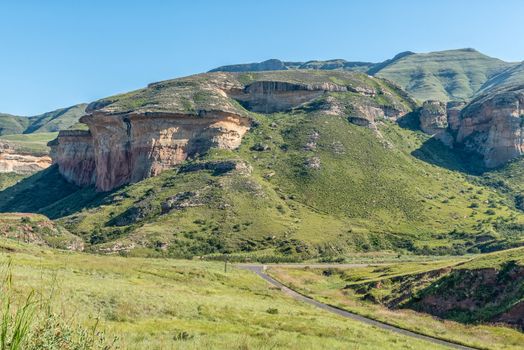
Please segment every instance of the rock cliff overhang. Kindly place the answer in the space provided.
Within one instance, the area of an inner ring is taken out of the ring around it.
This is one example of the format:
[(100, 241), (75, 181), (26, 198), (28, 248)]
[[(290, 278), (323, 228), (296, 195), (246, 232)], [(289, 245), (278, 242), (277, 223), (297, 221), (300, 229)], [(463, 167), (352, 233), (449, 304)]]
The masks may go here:
[(95, 112), (82, 117), (80, 121), (88, 126), (89, 131), (61, 131), (56, 141), (50, 143), (54, 163), (58, 164), (60, 173), (68, 180), (80, 186), (93, 185), (100, 191), (107, 191), (128, 183), (133, 183), (151, 176), (155, 176), (191, 157), (205, 153), (212, 147), (227, 149), (236, 149), (240, 144), (242, 137), (250, 127), (252, 121), (245, 116), (219, 111), (200, 111), (194, 114), (159, 112), (151, 112), (111, 114)]

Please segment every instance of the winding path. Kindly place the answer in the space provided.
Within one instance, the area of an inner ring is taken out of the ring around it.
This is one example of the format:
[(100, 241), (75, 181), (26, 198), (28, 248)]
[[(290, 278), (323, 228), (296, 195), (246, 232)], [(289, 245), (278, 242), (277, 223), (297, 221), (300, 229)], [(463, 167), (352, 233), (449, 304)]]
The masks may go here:
[[(265, 265), (259, 265), (241, 264), (236, 267), (253, 272), (271, 284), (279, 288), (285, 293), (297, 300), (304, 302), (340, 316), (354, 320), (374, 326), (381, 329), (423, 340), (455, 349), (467, 350), (477, 349), (466, 346), (414, 332), (394, 326), (369, 318), (326, 304), (320, 302), (291, 289), (267, 274)], [(303, 267), (307, 266), (312, 267), (364, 267), (368, 264), (335, 265), (327, 264), (290, 265), (281, 264), (273, 266), (288, 266)]]

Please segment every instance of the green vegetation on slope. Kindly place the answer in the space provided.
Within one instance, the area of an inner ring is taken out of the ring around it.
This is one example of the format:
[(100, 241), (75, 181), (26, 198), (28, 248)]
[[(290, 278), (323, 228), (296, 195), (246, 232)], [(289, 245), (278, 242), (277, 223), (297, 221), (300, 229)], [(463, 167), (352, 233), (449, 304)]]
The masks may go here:
[(522, 218), (507, 198), (488, 188), (473, 184), (462, 174), (436, 167), (410, 155), (428, 139), (425, 135), (400, 128), (392, 123), (384, 123), (380, 128), (381, 138), (372, 130), (351, 124), (345, 118), (298, 111), (290, 114), (256, 115), (258, 125), (246, 136), (238, 151), (212, 150), (199, 160), (182, 165), (157, 177), (124, 187), (111, 193), (97, 193), (91, 188), (80, 189), (64, 181), (54, 167), (23, 180), (19, 184), (0, 193), (0, 211), (39, 212), (57, 219), (71, 231), (81, 236), (98, 251), (119, 251), (151, 256), (187, 256), (232, 253), (264, 260), (272, 256), (282, 260), (292, 260), (345, 255), (351, 252), (391, 249), (421, 254), (460, 254), (485, 248), (488, 242), (509, 245), (522, 241), (522, 235), (499, 229), (521, 224)]
[(0, 135), (13, 134), (23, 133), (29, 124), (28, 118), (16, 116), (0, 113)]
[(24, 133), (35, 133), (58, 132), (56, 131), (67, 129), (78, 122), (79, 118), (84, 115), (87, 104), (80, 104), (69, 107), (60, 109), (29, 118), (30, 120), (30, 124)]
[[(476, 257), (469, 261), (464, 258), (414, 263), (386, 263), (361, 267), (315, 268), (271, 267), (269, 271), (272, 276), (288, 286), (320, 301), (404, 328), (483, 349), (519, 349), (524, 339), (524, 335), (517, 330), (492, 324), (481, 324), (477, 321), (485, 321), (491, 318), (477, 318), (475, 324), (465, 324), (454, 321), (438, 319), (423, 312), (416, 312), (405, 307), (414, 307), (420, 311), (431, 312), (429, 308), (417, 307), (413, 301), (421, 300), (426, 294), (436, 295), (436, 306), (454, 304), (456, 296), (465, 294), (470, 301), (468, 307), (481, 300), (475, 298), (478, 293), (492, 296), (489, 303), (474, 304), (490, 314), (493, 320), (498, 321), (493, 315), (501, 312), (522, 300), (522, 287), (520, 296), (513, 294), (515, 284), (522, 286), (522, 279), (509, 283), (501, 281), (495, 286), (476, 272), (481, 270), (497, 268), (504, 275), (508, 270), (508, 262), (522, 261), (524, 249), (520, 248)], [(460, 275), (466, 284), (454, 289), (449, 281), (457, 281)], [(463, 315), (468, 311), (460, 309), (459, 305), (455, 303), (455, 320), (466, 321), (457, 317), (461, 311)], [(466, 281), (467, 275), (474, 276), (481, 285)], [(471, 309), (470, 316), (480, 314)]]
[(58, 134), (57, 132), (50, 132), (48, 133), (22, 134), (16, 134), (4, 135), (0, 136), (0, 143), (7, 143), (15, 152), (23, 154), (42, 155), (49, 154), (49, 148), (47, 145), (48, 142), (56, 138)]
[(79, 238), (73, 235), (65, 229), (42, 215), (26, 213), (8, 213), (6, 214), (0, 214), (0, 236), (16, 240), (20, 242), (30, 243), (64, 249), (77, 250), (83, 248), (83, 243)]
[[(103, 331), (108, 340), (117, 335), (117, 347), (127, 349), (170, 349), (174, 348), (195, 349), (341, 349), (356, 348), (366, 350), (385, 346), (389, 349), (417, 349), (426, 348), (431, 345), (423, 341), (392, 333), (332, 314), (292, 299), (277, 289), (272, 288), (263, 280), (251, 273), (229, 267), (226, 273), (222, 263), (96, 256), (36, 248), (1, 240), (0, 262), (5, 263), (10, 260), (14, 290), (23, 298), (32, 289), (44, 296), (52, 295), (51, 306), (62, 318), (80, 326), (91, 327), (97, 318), (98, 330)], [(432, 344), (433, 349), (445, 348)]]
[(56, 132), (60, 130), (67, 129), (76, 124), (80, 117), (84, 115), (87, 104), (79, 104), (77, 105), (45, 113), (40, 115), (28, 117), (15, 116), (7, 114), (0, 113), (0, 135), (21, 134), (44, 133)]
[(443, 101), (469, 99), (479, 90), (486, 81), (512, 64), (484, 55), (472, 49), (461, 49), (408, 55), (388, 65), (376, 73), (377, 76), (390, 80), (398, 84), (415, 98), (421, 100), (433, 99)]

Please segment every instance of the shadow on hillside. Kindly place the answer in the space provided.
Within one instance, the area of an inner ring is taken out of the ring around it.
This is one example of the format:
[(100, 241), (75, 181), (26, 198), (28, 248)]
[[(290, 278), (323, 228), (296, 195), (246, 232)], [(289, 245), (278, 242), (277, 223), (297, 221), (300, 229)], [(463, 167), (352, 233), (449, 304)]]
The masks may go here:
[(451, 170), (465, 173), (471, 175), (482, 175), (486, 170), (482, 162), (482, 158), (477, 155), (465, 152), (461, 149), (457, 148), (451, 149), (445, 145), (439, 140), (434, 137), (432, 137), (422, 144), (422, 146), (411, 153), (416, 158), (428, 163)]
[(47, 169), (34, 174), (22, 180), (16, 184), (0, 192), (0, 212), (17, 212), (40, 213), (45, 215), (52, 219), (62, 217), (83, 209), (98, 206), (112, 193), (98, 193), (92, 188), (81, 188), (68, 182), (59, 174), (57, 166), (53, 165)]
[[(423, 143), (421, 147), (410, 153), (416, 158), (430, 164), (451, 170), (465, 173), (469, 175), (481, 175), (487, 170), (483, 165), (482, 159), (479, 155), (473, 154), (457, 147), (451, 149), (435, 137), (432, 137)], [(418, 112), (415, 111), (407, 114), (397, 120), (399, 127), (413, 131), (421, 132)]]

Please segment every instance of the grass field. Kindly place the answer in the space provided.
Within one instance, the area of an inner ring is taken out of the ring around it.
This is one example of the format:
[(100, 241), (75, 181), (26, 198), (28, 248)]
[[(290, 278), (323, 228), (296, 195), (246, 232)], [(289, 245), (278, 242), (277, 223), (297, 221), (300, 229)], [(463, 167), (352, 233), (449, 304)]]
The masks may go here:
[(174, 260), (109, 257), (41, 249), (9, 241), (0, 240), (0, 262), (5, 265), (10, 260), (14, 291), (22, 299), (31, 289), (47, 299), (51, 294), (52, 308), (64, 319), (90, 327), (99, 319), (98, 329), (105, 333), (106, 338), (118, 337), (117, 346), (126, 349), (360, 349), (405, 349), (440, 348), (424, 342), (384, 331), (330, 314), (292, 299), (249, 272), (230, 268), (225, 273), (223, 263)]
[[(520, 349), (524, 339), (524, 334), (514, 329), (502, 326), (475, 324), (464, 324), (448, 320), (442, 320), (426, 314), (407, 309), (391, 309), (381, 305), (381, 298), (393, 293), (390, 280), (400, 280), (404, 276), (419, 276), (412, 279), (420, 281), (426, 279), (431, 272), (449, 268), (465, 270), (499, 266), (508, 260), (523, 259), (523, 248), (479, 256), (477, 259), (473, 257), (425, 262), (388, 264), (365, 267), (336, 269), (311, 269), (283, 267), (273, 267), (268, 271), (273, 277), (296, 290), (323, 302), (343, 308), (354, 312), (404, 328), (468, 345), (484, 349)], [(373, 298), (363, 298), (358, 290), (367, 285), (373, 285)]]
[(37, 155), (44, 155), (49, 153), (49, 148), (47, 145), (48, 142), (52, 140), (57, 136), (58, 132), (48, 132), (46, 133), (20, 134), (4, 135), (0, 136), (0, 142), (4, 141), (12, 145), (16, 152), (23, 153), (27, 153)]

